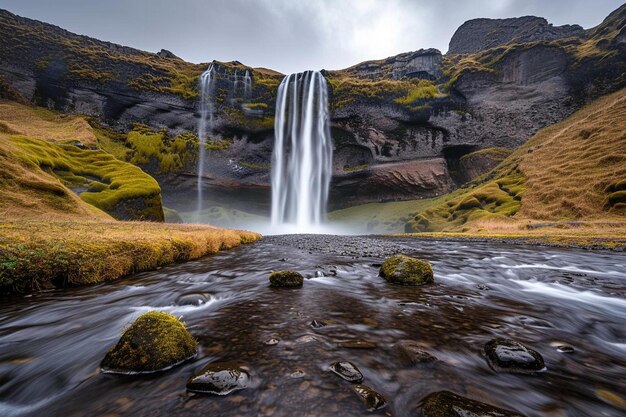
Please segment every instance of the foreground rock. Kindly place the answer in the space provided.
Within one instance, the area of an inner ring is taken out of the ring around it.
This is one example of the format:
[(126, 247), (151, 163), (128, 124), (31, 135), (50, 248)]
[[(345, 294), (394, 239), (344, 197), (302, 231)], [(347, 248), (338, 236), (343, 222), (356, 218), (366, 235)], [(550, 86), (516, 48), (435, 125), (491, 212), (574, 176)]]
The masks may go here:
[(489, 364), (496, 372), (505, 372), (531, 374), (546, 370), (544, 361), (542, 357), (538, 352), (527, 347), (518, 342), (508, 339), (498, 338), (490, 341), (485, 345), (485, 353)]
[(369, 387), (361, 384), (353, 385), (353, 390), (359, 397), (365, 405), (368, 411), (376, 411), (381, 409), (385, 407), (387, 403), (385, 399), (381, 394)]
[(275, 287), (292, 288), (302, 287), (304, 278), (300, 273), (293, 271), (285, 270), (271, 273), (269, 277), (270, 285), (271, 287)]
[(238, 390), (244, 389), (250, 385), (251, 377), (248, 368), (235, 362), (210, 363), (206, 366), (197, 374), (190, 379), (187, 384), (187, 390), (198, 393), (221, 395), (225, 395)]
[(434, 282), (432, 266), (429, 263), (403, 255), (395, 255), (385, 260), (380, 269), (380, 276), (384, 278), (389, 282), (396, 284), (407, 285), (420, 285)]
[(415, 365), (421, 363), (426, 363), (436, 361), (437, 359), (436, 357), (423, 350), (421, 345), (417, 342), (409, 340), (405, 340), (397, 343), (395, 346), (396, 349), (404, 361), (411, 365)]
[(422, 417), (468, 417), (472, 416), (489, 417), (525, 417), (517, 412), (504, 409), (488, 404), (466, 398), (448, 391), (439, 391), (431, 394), (424, 399), (422, 404)]
[(345, 380), (349, 382), (355, 383), (359, 383), (363, 381), (363, 376), (359, 369), (355, 365), (350, 362), (346, 361), (342, 361), (331, 364), (330, 369), (336, 374)]
[(166, 370), (196, 356), (197, 343), (178, 319), (169, 313), (153, 311), (143, 314), (125, 331), (115, 346), (110, 349), (101, 363), (102, 371), (108, 373), (131, 374), (149, 373)]

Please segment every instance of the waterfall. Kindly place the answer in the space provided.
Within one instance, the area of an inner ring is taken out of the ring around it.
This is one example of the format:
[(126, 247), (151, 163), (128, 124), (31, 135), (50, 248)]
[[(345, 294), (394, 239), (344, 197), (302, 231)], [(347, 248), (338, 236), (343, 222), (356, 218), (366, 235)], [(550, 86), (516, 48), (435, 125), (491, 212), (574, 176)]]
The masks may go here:
[(248, 70), (245, 71), (244, 80), (244, 98), (249, 98), (251, 94), (252, 84), (252, 79), (250, 74)]
[(272, 226), (295, 225), (298, 231), (315, 231), (315, 227), (324, 220), (332, 168), (332, 146), (329, 123), (327, 82), (319, 71), (308, 71), (303, 73), (289, 75), (283, 79), (278, 89), (275, 118), (275, 141), (272, 159)]
[(200, 76), (200, 101), (199, 105), (200, 119), (198, 125), (199, 153), (197, 171), (197, 215), (199, 220), (201, 211), (203, 207), (203, 188), (202, 179), (204, 175), (204, 162), (206, 150), (205, 145), (208, 134), (212, 132), (213, 126), (213, 92), (215, 84), (215, 71), (212, 63), (205, 72)]

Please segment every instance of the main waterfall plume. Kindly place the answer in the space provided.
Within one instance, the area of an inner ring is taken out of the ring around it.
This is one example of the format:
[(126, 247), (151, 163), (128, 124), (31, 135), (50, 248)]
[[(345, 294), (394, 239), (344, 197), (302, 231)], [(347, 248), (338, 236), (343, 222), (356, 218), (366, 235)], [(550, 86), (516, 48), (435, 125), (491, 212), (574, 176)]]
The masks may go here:
[(203, 207), (203, 188), (202, 179), (204, 175), (204, 163), (206, 151), (205, 146), (208, 134), (212, 131), (213, 125), (213, 108), (214, 72), (214, 67), (212, 63), (205, 72), (200, 76), (200, 102), (199, 107), (200, 117), (198, 125), (199, 153), (197, 171), (197, 215), (199, 220), (201, 211)]
[(327, 81), (319, 71), (308, 71), (303, 73), (289, 75), (283, 79), (278, 89), (275, 118), (275, 143), (273, 152), (271, 177), (272, 183), (272, 226), (287, 225), (295, 225), (298, 231), (311, 231), (324, 220), (332, 171), (332, 144), (329, 123)]

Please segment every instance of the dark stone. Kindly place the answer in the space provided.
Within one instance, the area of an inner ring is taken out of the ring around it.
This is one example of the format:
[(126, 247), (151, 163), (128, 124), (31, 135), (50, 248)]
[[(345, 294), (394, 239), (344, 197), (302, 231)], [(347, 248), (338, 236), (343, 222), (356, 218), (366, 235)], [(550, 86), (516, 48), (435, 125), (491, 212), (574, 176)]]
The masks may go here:
[(405, 361), (412, 365), (415, 365), (421, 363), (426, 363), (436, 361), (437, 359), (436, 357), (423, 350), (419, 343), (414, 341), (407, 340), (398, 342), (395, 346), (397, 350)]
[(369, 387), (361, 384), (357, 384), (352, 387), (354, 391), (364, 403), (368, 411), (376, 411), (384, 408), (387, 404), (386, 400), (381, 394)]
[(489, 364), (496, 372), (506, 372), (532, 374), (546, 370), (542, 356), (537, 352), (525, 346), (518, 342), (508, 339), (498, 338), (490, 341), (485, 345), (485, 353)]
[(346, 341), (338, 342), (338, 346), (343, 348), (354, 349), (374, 349), (377, 347), (376, 343), (370, 341), (362, 340), (350, 340)]
[(380, 269), (380, 276), (384, 278), (389, 282), (397, 284), (408, 285), (420, 285), (434, 282), (432, 268), (430, 264), (421, 260), (403, 255), (394, 255), (384, 261)]
[(251, 378), (249, 371), (247, 368), (235, 362), (219, 362), (208, 364), (198, 373), (188, 380), (187, 388), (190, 392), (221, 395), (225, 395), (238, 390), (245, 389), (250, 384)]
[(363, 381), (363, 376), (359, 369), (355, 365), (350, 362), (346, 361), (342, 361), (331, 364), (330, 369), (336, 374), (345, 380), (354, 383), (359, 383)]
[(293, 271), (285, 270), (271, 273), (269, 277), (270, 285), (272, 287), (293, 288), (302, 287), (304, 278), (300, 273)]
[(326, 326), (328, 324), (323, 321), (312, 320), (310, 323), (310, 326), (313, 328), (321, 328)]
[(204, 304), (207, 300), (207, 296), (203, 294), (197, 293), (190, 293), (188, 294), (184, 294), (180, 296), (177, 300), (177, 305), (199, 305)]
[(571, 353), (575, 352), (575, 350), (572, 346), (566, 345), (561, 345), (557, 347), (557, 351), (561, 353)]
[(440, 391), (428, 395), (422, 402), (422, 416), (425, 417), (525, 417), (514, 411), (507, 410), (474, 400), (466, 398), (448, 391)]

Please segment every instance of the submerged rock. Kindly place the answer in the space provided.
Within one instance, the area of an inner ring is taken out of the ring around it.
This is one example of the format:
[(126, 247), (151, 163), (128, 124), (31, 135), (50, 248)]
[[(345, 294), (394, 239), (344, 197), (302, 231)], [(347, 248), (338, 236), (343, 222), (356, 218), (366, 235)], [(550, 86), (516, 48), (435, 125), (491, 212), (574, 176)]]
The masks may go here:
[(514, 411), (504, 409), (488, 404), (466, 398), (448, 391), (440, 391), (428, 395), (422, 402), (422, 417), (479, 417), (525, 417)]
[(108, 351), (100, 366), (104, 373), (134, 374), (149, 373), (166, 370), (195, 356), (197, 343), (178, 319), (169, 313), (153, 311), (143, 314), (124, 332), (115, 346)]
[(180, 306), (187, 305), (200, 305), (206, 303), (208, 298), (205, 294), (197, 293), (187, 293), (189, 294), (184, 294), (180, 296), (177, 300), (176, 304)]
[(373, 349), (377, 348), (377, 344), (373, 342), (365, 340), (349, 340), (343, 341), (337, 343), (339, 347), (351, 349)]
[(225, 395), (238, 390), (244, 389), (249, 386), (251, 378), (248, 368), (235, 362), (219, 362), (208, 364), (199, 372), (190, 379), (187, 384), (187, 390), (191, 392), (220, 395)]
[(530, 374), (540, 372), (546, 370), (543, 358), (538, 352), (527, 347), (516, 341), (508, 339), (498, 338), (490, 341), (485, 345), (485, 353), (489, 364), (495, 371), (500, 372), (523, 373)]
[(350, 362), (346, 361), (342, 361), (331, 364), (330, 369), (336, 374), (345, 380), (354, 383), (358, 383), (363, 381), (363, 376), (359, 369), (355, 365)]
[(436, 361), (437, 359), (436, 357), (423, 350), (419, 343), (414, 341), (408, 340), (398, 342), (395, 346), (396, 350), (397, 350), (402, 358), (408, 363), (412, 365), (415, 365), (419, 363), (426, 363)]
[(319, 321), (314, 319), (309, 323), (312, 328), (321, 328), (327, 326), (327, 324), (325, 321), (319, 320)]
[(434, 282), (432, 268), (430, 264), (421, 260), (403, 255), (394, 255), (384, 261), (380, 269), (380, 276), (384, 278), (389, 282), (397, 284), (408, 285), (420, 285)]
[(285, 270), (271, 273), (269, 277), (270, 285), (272, 287), (282, 287), (289, 288), (302, 287), (304, 278), (300, 273), (293, 271)]
[(368, 411), (376, 411), (381, 409), (385, 407), (387, 403), (385, 399), (381, 394), (369, 387), (365, 385), (359, 384), (353, 385), (353, 390), (365, 404)]

